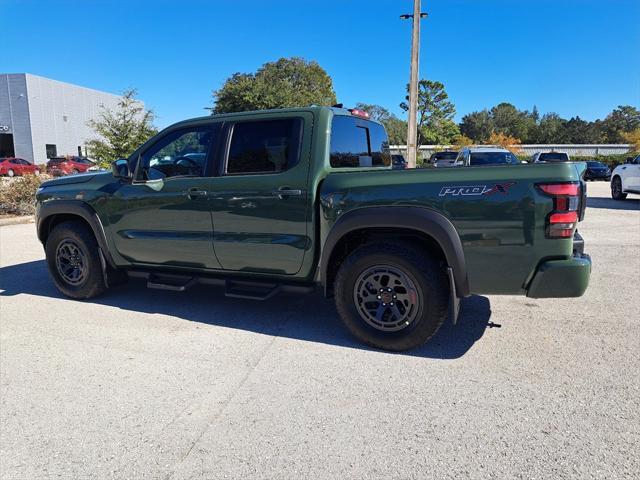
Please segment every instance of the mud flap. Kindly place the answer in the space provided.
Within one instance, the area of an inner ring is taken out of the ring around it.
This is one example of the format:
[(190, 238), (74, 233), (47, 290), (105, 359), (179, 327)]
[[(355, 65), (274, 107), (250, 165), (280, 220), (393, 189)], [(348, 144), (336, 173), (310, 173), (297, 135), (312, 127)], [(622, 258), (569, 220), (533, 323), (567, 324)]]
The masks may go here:
[(449, 280), (450, 288), (449, 311), (450, 316), (452, 320), (453, 325), (456, 325), (457, 323), (460, 307), (460, 299), (457, 295), (454, 277), (453, 270), (451, 267), (447, 267), (447, 273)]

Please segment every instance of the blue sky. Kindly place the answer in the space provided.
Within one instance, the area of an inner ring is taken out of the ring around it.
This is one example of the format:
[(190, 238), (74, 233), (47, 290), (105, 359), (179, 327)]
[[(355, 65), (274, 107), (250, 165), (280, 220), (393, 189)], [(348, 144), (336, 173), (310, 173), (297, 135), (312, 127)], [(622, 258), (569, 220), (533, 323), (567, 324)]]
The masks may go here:
[[(211, 94), (232, 72), (254, 72), (262, 63), (284, 56), (300, 56), (318, 61), (333, 78), (338, 100), (348, 105), (361, 102), (382, 104), (398, 114), (409, 72), (410, 22), (398, 19), (399, 14), (411, 12), (412, 0), (286, 0), (72, 1), (0, 0), (1, 43), (0, 48), (0, 73), (27, 72), (115, 93), (136, 86), (143, 101), (158, 114), (157, 125), (162, 127), (178, 120), (207, 113), (203, 108), (211, 105)], [(541, 112), (554, 111), (565, 117), (577, 115), (590, 120), (603, 117), (618, 104), (640, 104), (640, 0), (423, 0), (423, 9), (431, 16), (422, 23), (421, 77), (442, 81), (457, 108), (457, 117), (505, 101), (530, 110), (535, 103)]]

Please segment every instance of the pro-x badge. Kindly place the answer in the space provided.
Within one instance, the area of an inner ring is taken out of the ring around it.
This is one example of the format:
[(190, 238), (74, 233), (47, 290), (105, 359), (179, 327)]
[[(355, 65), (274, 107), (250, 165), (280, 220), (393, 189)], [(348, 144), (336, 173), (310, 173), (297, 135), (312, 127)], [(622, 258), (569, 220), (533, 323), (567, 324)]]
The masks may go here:
[(438, 196), (445, 196), (449, 195), (454, 196), (470, 196), (491, 195), (497, 193), (506, 194), (509, 188), (515, 185), (515, 181), (510, 183), (494, 184), (493, 186), (485, 185), (450, 186), (443, 186)]

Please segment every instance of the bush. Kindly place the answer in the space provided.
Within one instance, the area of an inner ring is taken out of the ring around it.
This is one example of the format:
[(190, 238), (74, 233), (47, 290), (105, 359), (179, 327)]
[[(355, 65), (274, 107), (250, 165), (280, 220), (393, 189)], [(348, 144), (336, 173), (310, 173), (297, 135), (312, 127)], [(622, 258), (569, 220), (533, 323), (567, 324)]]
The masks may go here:
[(0, 186), (0, 214), (27, 215), (31, 215), (35, 213), (35, 193), (40, 184), (51, 177), (44, 175), (26, 175), (22, 177), (17, 177), (9, 181), (3, 182)]

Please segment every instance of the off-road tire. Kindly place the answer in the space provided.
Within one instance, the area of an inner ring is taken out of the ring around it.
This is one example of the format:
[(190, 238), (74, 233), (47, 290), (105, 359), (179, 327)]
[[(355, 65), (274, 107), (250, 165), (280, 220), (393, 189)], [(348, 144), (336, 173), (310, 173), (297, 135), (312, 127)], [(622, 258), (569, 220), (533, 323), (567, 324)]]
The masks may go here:
[(627, 194), (622, 191), (622, 183), (620, 177), (616, 176), (611, 182), (611, 195), (613, 199), (618, 200), (626, 200)]
[[(375, 348), (393, 351), (402, 351), (412, 349), (422, 345), (434, 336), (447, 317), (449, 295), (448, 280), (444, 267), (427, 253), (412, 244), (373, 243), (361, 246), (347, 257), (339, 268), (334, 286), (336, 306), (339, 314), (348, 330), (360, 341)], [(418, 291), (418, 313), (409, 325), (398, 331), (382, 331), (371, 326), (359, 313), (354, 296), (357, 281), (366, 270), (379, 265), (386, 265), (398, 270), (411, 279)]]
[[(93, 233), (86, 225), (78, 221), (68, 221), (59, 224), (52, 230), (47, 239), (45, 247), (46, 259), (51, 277), (58, 290), (66, 296), (76, 299), (88, 299), (100, 295), (107, 289), (104, 280), (97, 242)], [(78, 247), (83, 259), (83, 265), (86, 271), (80, 282), (76, 284), (69, 283), (59, 269), (57, 259), (61, 245), (65, 243)]]

